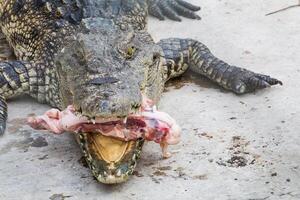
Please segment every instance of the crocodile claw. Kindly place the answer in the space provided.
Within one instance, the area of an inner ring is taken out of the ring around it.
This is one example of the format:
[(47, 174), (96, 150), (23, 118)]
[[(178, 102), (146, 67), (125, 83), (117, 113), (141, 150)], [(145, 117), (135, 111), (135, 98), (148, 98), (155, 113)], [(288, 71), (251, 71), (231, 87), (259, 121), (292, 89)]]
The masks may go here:
[(6, 128), (7, 114), (7, 106), (6, 102), (4, 98), (0, 96), (0, 136), (4, 134)]
[(250, 92), (252, 92), (258, 89), (262, 89), (270, 87), (273, 85), (283, 85), (283, 83), (279, 80), (266, 75), (261, 74), (257, 74), (253, 72), (249, 71), (246, 70), (239, 74), (235, 78), (231, 86), (233, 91), (238, 94), (242, 94)]
[(149, 13), (160, 20), (164, 20), (165, 18), (166, 17), (172, 20), (177, 21), (181, 21), (180, 15), (187, 18), (196, 19), (200, 20), (201, 19), (195, 12), (200, 10), (200, 7), (194, 5), (182, 0), (150, 0), (149, 5)]
[(5, 132), (6, 127), (6, 123), (4, 122), (5, 123), (1, 122), (0, 129), (0, 136), (2, 136)]

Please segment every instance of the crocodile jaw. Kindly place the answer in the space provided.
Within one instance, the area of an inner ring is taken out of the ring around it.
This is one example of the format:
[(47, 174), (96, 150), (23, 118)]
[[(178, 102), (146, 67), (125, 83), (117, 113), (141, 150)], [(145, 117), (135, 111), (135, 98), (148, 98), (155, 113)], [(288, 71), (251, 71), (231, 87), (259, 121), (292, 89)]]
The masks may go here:
[(76, 138), (82, 149), (85, 158), (93, 174), (98, 181), (105, 184), (114, 184), (121, 183), (127, 181), (129, 177), (133, 172), (141, 152), (144, 140), (128, 141), (123, 141), (110, 137), (95, 133), (94, 134), (86, 133), (82, 133), (80, 134), (76, 134)]

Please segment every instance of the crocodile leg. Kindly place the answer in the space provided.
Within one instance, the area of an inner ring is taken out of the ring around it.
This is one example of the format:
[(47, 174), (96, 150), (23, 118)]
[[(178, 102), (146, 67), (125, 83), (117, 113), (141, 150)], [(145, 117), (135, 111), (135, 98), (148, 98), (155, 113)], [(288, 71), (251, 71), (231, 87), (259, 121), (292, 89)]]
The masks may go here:
[(262, 89), (274, 85), (278, 84), (282, 85), (282, 82), (276, 79), (266, 75), (256, 73), (243, 68), (238, 67), (230, 65), (223, 61), (215, 57), (205, 45), (197, 41), (190, 39), (182, 39), (172, 38), (168, 39), (162, 40), (158, 43), (162, 48), (165, 54), (165, 58), (167, 59), (167, 65), (168, 69), (167, 76), (167, 80), (174, 77), (178, 76), (184, 72), (188, 67), (193, 71), (200, 74), (205, 76), (211, 80), (217, 83), (224, 88), (232, 91), (237, 94), (242, 94), (255, 91), (257, 89)]
[(28, 92), (30, 88), (29, 83), (30, 75), (32, 67), (33, 68), (31, 64), (20, 61), (9, 61), (5, 62), (0, 62), (0, 135), (4, 134), (6, 126), (7, 114), (7, 106), (6, 99)]
[(166, 17), (175, 21), (181, 21), (181, 18), (178, 16), (181, 16), (193, 19), (201, 19), (195, 12), (200, 10), (200, 7), (191, 4), (183, 0), (148, 0), (148, 8), (149, 12), (152, 16), (156, 17), (160, 20), (164, 20), (165, 18)]

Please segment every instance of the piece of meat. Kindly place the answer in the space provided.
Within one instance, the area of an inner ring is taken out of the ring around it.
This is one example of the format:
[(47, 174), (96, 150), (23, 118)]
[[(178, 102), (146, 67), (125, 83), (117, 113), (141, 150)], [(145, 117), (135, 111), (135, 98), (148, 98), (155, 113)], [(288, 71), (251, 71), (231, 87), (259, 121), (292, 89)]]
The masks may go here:
[(149, 141), (153, 141), (160, 144), (164, 157), (170, 157), (171, 154), (167, 152), (167, 146), (177, 144), (180, 140), (180, 128), (172, 117), (164, 112), (157, 111), (156, 107), (153, 105), (151, 100), (147, 100), (143, 105), (141, 115), (129, 115), (125, 123), (123, 120), (109, 121), (102, 119), (97, 119), (93, 121), (88, 120), (87, 117), (79, 116), (75, 115), (75, 110), (72, 105), (68, 106), (65, 110), (61, 111), (57, 109), (52, 109), (48, 111), (43, 115), (35, 117), (28, 118), (28, 122), (31, 127), (35, 129), (39, 129), (48, 130), (56, 134), (60, 134), (67, 131), (76, 133), (79, 132), (100, 133), (106, 136), (114, 137), (125, 141), (134, 140), (142, 137)]
[(57, 109), (51, 109), (42, 115), (40, 116), (34, 117), (30, 117), (27, 119), (28, 123), (32, 128), (42, 130), (48, 130), (56, 134), (60, 134), (66, 131), (76, 131), (76, 125), (80, 124), (89, 123), (89, 120), (85, 117), (79, 117), (74, 114), (75, 110), (73, 106), (69, 106), (63, 111), (61, 111)]

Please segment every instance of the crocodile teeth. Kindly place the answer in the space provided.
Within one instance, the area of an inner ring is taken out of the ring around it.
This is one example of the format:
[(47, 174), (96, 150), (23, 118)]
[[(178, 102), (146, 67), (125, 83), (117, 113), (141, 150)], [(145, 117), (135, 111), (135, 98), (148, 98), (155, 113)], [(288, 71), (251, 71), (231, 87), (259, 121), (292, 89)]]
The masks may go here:
[(98, 179), (102, 179), (102, 175), (100, 173), (98, 176)]
[(116, 174), (116, 176), (120, 177), (122, 174), (121, 169), (119, 169)]
[(108, 175), (106, 171), (104, 171), (103, 174), (105, 177)]
[(123, 121), (124, 124), (128, 123), (127, 122), (127, 117), (125, 117)]
[(157, 106), (155, 104), (152, 108), (153, 113), (154, 112), (157, 111)]
[(137, 155), (135, 153), (132, 157), (132, 160), (136, 161)]

